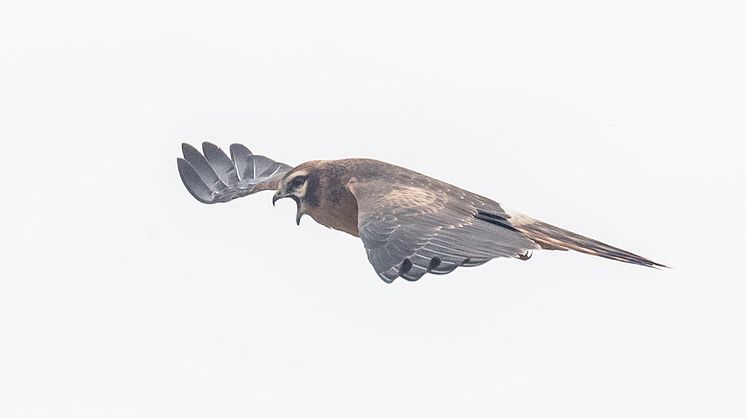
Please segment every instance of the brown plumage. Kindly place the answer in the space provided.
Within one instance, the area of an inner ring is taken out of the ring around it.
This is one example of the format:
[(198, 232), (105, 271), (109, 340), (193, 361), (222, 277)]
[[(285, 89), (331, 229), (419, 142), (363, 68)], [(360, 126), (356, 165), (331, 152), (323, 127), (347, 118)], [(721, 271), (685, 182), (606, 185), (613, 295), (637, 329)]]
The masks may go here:
[(499, 256), (528, 260), (533, 249), (571, 250), (649, 267), (665, 266), (634, 254), (550, 225), (504, 208), (497, 202), (405, 168), (370, 159), (354, 159), (309, 161), (293, 168), (262, 156), (255, 156), (243, 146), (231, 145), (231, 159), (211, 143), (203, 143), (204, 156), (187, 144), (183, 144), (184, 159), (178, 159), (179, 172), (186, 187), (195, 198), (205, 203), (224, 202), (263, 190), (275, 190), (273, 202), (283, 198), (292, 198), (297, 204), (296, 223), (307, 214), (320, 224), (362, 238), (368, 258), (378, 275), (387, 283), (399, 277), (414, 281), (427, 273), (446, 274), (461, 266), (477, 266)]

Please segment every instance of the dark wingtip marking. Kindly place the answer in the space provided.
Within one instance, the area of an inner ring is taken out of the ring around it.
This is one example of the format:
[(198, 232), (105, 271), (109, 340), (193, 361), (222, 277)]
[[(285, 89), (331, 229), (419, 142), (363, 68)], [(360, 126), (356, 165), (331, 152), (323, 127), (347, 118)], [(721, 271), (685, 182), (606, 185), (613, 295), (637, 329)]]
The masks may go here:
[(400, 267), (400, 274), (404, 275), (405, 274), (406, 274), (412, 269), (413, 265), (412, 261), (408, 258), (405, 258)]
[(442, 262), (442, 260), (438, 257), (436, 256), (431, 259), (428, 269), (430, 272), (438, 268)]

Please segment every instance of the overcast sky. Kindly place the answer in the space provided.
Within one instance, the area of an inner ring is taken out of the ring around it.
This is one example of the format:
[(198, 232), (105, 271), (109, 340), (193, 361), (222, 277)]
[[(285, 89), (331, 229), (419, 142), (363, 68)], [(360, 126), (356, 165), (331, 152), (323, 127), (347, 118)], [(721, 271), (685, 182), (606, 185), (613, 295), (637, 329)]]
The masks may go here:
[[(745, 231), (746, 2), (740, 1), (630, 1), (617, 3), (572, 0), (561, 2), (287, 2), (100, 2), (11, 2), (0, 9), (0, 133), (3, 181), (0, 298), (0, 418), (357, 418), (436, 417), (579, 418), (744, 417), (746, 361), (743, 251)], [(323, 158), (370, 157), (402, 165), (487, 196), (534, 217), (596, 238), (675, 267), (661, 272), (578, 254), (539, 252), (528, 262), (501, 260), (448, 275), (384, 284), (368, 263), (360, 240), (319, 226), (307, 217), (297, 228), (291, 200), (271, 206), (271, 192), (212, 207), (197, 203), (182, 186), (175, 165), (182, 141), (197, 145), (206, 139), (227, 148), (234, 141), (288, 164)]]

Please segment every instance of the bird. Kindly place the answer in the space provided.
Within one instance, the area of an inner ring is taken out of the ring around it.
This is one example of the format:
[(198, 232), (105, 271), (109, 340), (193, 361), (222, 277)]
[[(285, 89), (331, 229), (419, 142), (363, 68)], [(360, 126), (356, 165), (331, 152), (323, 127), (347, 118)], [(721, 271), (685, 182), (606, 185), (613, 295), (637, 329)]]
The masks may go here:
[(182, 144), (182, 156), (176, 159), (181, 180), (190, 194), (204, 204), (223, 203), (262, 191), (274, 191), (272, 203), (284, 198), (293, 199), (297, 207), (295, 220), (298, 225), (306, 214), (322, 225), (362, 239), (368, 260), (379, 277), (388, 284), (400, 277), (409, 281), (417, 281), (426, 274), (448, 274), (460, 267), (475, 267), (497, 258), (530, 259), (535, 250), (574, 251), (622, 262), (659, 269), (667, 266), (618, 248), (535, 219), (507, 208), (493, 200), (403, 167), (371, 159), (359, 158), (307, 161), (294, 167), (251, 152), (245, 145), (230, 144), (230, 157), (216, 145), (204, 141), (201, 152), (187, 143)]

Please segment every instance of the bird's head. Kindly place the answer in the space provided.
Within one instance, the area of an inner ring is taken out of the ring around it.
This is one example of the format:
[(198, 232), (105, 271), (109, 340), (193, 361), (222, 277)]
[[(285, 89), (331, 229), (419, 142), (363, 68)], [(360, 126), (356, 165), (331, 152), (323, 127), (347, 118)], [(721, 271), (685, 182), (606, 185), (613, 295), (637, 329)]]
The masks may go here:
[(299, 226), (302, 217), (312, 206), (317, 205), (318, 188), (319, 188), (318, 176), (312, 168), (308, 167), (299, 166), (286, 174), (281, 180), (277, 190), (273, 198), (273, 205), (279, 200), (285, 198), (290, 198), (294, 200), (297, 206), (296, 222)]

